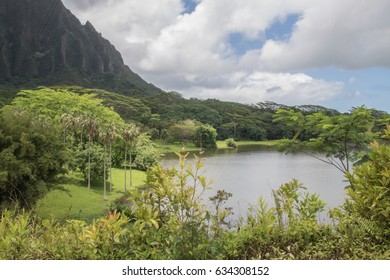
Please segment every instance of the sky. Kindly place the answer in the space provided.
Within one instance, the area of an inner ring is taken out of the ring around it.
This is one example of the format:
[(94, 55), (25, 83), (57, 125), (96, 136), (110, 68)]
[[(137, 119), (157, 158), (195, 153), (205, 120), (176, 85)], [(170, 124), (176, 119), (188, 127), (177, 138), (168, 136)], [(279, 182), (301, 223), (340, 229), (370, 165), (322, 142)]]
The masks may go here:
[(126, 64), (143, 78), (166, 91), (180, 92), (185, 98), (216, 99), (252, 104), (265, 101), (271, 101), (288, 105), (300, 105), (309, 104), (326, 106), (344, 112), (361, 105), (390, 112), (390, 0), (155, 0), (63, 0), (64, 5), (84, 23), (89, 20), (98, 31), (120, 51)]

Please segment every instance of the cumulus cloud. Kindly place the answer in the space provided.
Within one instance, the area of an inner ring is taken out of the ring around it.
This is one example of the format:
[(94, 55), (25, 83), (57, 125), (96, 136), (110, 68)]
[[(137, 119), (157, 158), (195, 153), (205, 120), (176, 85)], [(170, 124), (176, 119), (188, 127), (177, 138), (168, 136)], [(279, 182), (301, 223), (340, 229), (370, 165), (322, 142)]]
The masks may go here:
[(308, 4), (307, 8), (303, 10), (303, 15), (296, 24), (295, 29), (289, 40), (284, 42), (271, 40), (267, 41), (262, 50), (260, 59), (265, 69), (279, 71), (301, 68), (300, 69), (333, 65), (344, 68), (390, 67), (390, 57), (388, 53), (390, 46), (390, 19), (388, 15), (390, 11), (390, 2), (386, 0), (362, 1), (346, 0), (342, 1), (322, 0)]
[[(387, 52), (390, 48), (390, 0), (359, 1), (351, 0), (297, 0), (293, 1), (281, 0), (266, 1), (256, 0), (190, 0), (197, 3), (196, 9), (189, 12), (181, 0), (90, 0), (86, 1), (72, 0), (63, 0), (64, 4), (69, 8), (83, 21), (89, 20), (108, 39), (120, 50), (127, 64), (148, 81), (152, 82), (166, 90), (175, 90), (181, 92), (186, 96), (209, 97), (252, 103), (264, 100), (299, 103), (318, 102), (334, 98), (348, 83), (330, 81), (315, 79), (303, 73), (308, 69), (332, 66), (340, 68), (390, 67), (390, 57)], [(267, 38), (267, 31), (277, 22), (281, 22), (292, 14), (300, 16), (292, 29), (292, 33), (278, 38)], [(262, 41), (263, 45), (248, 50), (242, 54), (238, 54), (229, 40), (231, 34), (239, 34), (246, 40)]]

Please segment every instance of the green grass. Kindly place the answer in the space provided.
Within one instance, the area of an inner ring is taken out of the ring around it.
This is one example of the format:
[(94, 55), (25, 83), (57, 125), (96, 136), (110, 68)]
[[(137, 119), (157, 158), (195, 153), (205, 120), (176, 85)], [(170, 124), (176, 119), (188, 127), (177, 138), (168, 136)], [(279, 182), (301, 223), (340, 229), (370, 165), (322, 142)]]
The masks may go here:
[[(279, 142), (279, 140), (270, 140), (268, 141), (236, 141), (237, 145), (240, 146), (263, 146), (272, 147), (276, 146)], [(225, 149), (232, 148), (227, 146), (224, 140), (221, 140), (217, 141), (217, 148), (220, 149)]]
[[(177, 152), (183, 150), (190, 152), (195, 151), (200, 151), (201, 149), (197, 147), (192, 143), (189, 143), (184, 146), (182, 144), (178, 143), (171, 143), (163, 144), (163, 142), (159, 140), (155, 142), (159, 153), (162, 154)], [(281, 140), (270, 140), (268, 141), (236, 141), (239, 147), (240, 146), (266, 146), (271, 147), (276, 146), (279, 142)], [(225, 149), (229, 148), (226, 144), (224, 140), (218, 140), (217, 143), (217, 149)]]
[[(54, 218), (58, 220), (73, 219), (78, 219), (90, 221), (104, 214), (107, 209), (113, 201), (124, 195), (124, 188), (123, 183), (124, 177), (124, 173), (123, 169), (113, 169), (113, 191), (109, 193), (109, 181), (107, 181), (107, 201), (104, 200), (103, 182), (91, 182), (91, 190), (88, 190), (87, 184), (83, 179), (80, 173), (67, 174), (60, 179), (60, 185), (65, 190), (54, 190), (48, 193), (43, 199), (39, 200), (35, 208), (36, 213), (42, 218)], [(133, 169), (133, 186), (138, 186), (144, 184), (146, 176), (144, 172)], [(129, 173), (127, 173), (127, 185), (129, 185)]]
[(279, 140), (269, 140), (265, 141), (237, 141), (238, 146), (250, 146), (254, 145), (261, 146), (267, 146), (272, 147), (270, 146), (275, 146), (281, 141)]
[(159, 140), (155, 141), (155, 142), (157, 146), (158, 152), (161, 154), (179, 152), (177, 151), (182, 151), (183, 149), (186, 151), (198, 151), (201, 149), (197, 147), (192, 143), (188, 143), (185, 145), (180, 144), (182, 143), (167, 143), (165, 144), (161, 141)]

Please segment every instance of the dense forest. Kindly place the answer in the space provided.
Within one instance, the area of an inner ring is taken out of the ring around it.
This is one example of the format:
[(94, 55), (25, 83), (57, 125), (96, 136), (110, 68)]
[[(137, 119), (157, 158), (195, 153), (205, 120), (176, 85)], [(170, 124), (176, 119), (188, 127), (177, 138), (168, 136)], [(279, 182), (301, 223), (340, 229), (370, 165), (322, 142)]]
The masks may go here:
[[(167, 137), (167, 129), (180, 121), (191, 120), (210, 125), (216, 129), (218, 139), (223, 140), (231, 137), (237, 140), (273, 140), (293, 137), (294, 131), (291, 127), (281, 122), (273, 122), (273, 117), (278, 109), (289, 109), (298, 111), (305, 115), (321, 112), (329, 116), (342, 115), (336, 110), (315, 105), (288, 106), (271, 102), (263, 102), (251, 105), (232, 102), (226, 102), (214, 99), (201, 100), (193, 98), (185, 99), (179, 93), (171, 92), (163, 92), (149, 96), (128, 96), (99, 89), (93, 89), (76, 86), (57, 86), (52, 89), (65, 89), (80, 95), (87, 94), (93, 94), (98, 98), (103, 100), (103, 104), (114, 109), (125, 121), (132, 122), (150, 134), (153, 139), (161, 139)], [(3, 87), (1, 91), (3, 97), (2, 104), (8, 104), (20, 89)], [(372, 109), (374, 117), (381, 120), (387, 116), (386, 112)]]
[[(253, 105), (247, 105), (211, 100), (184, 99), (176, 93), (162, 93), (142, 99), (115, 94), (106, 91), (74, 87), (56, 87), (22, 91), (0, 111), (0, 200), (1, 205), (0, 236), (0, 258), (5, 259), (388, 259), (390, 250), (389, 199), (390, 176), (389, 117), (387, 113), (360, 107), (343, 114), (336, 111), (316, 106), (289, 107), (269, 102)], [(198, 157), (196, 167), (187, 166), (187, 153), (178, 153), (180, 168), (164, 169), (159, 162), (159, 155), (153, 139), (175, 142), (192, 142), (200, 148), (215, 148), (215, 140), (228, 138), (239, 143), (241, 139), (261, 140), (280, 139), (279, 149), (325, 154), (326, 161), (344, 173), (349, 185), (345, 204), (329, 212), (332, 223), (318, 222), (317, 215), (325, 209), (325, 204), (318, 195), (307, 193), (298, 180), (287, 182), (273, 191), (274, 202), (271, 207), (261, 197), (236, 224), (229, 220), (233, 210), (223, 205), (232, 195), (220, 189), (210, 200), (212, 207), (208, 207), (200, 193), (209, 188), (210, 180), (202, 175), (203, 161)], [(90, 190), (83, 198), (87, 205), (88, 198), (97, 187), (103, 189), (101, 201), (106, 201), (116, 183), (113, 168), (121, 170), (120, 177), (125, 179), (120, 196), (106, 208), (106, 215), (96, 216), (91, 220), (45, 218), (36, 213), (35, 207), (40, 200), (55, 190), (69, 191), (63, 185), (79, 173), (84, 183), (79, 188)], [(134, 169), (146, 171), (146, 179), (141, 185), (133, 183)]]

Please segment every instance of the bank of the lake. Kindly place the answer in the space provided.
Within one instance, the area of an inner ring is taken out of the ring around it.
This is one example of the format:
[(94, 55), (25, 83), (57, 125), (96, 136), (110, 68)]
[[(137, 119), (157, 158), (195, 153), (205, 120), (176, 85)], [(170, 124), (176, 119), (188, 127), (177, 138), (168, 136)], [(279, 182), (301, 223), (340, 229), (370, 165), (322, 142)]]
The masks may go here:
[[(160, 140), (155, 141), (159, 153), (163, 155), (173, 153), (180, 151), (195, 152), (203, 150), (196, 146), (191, 142), (183, 144), (178, 142), (172, 143), (165, 143)], [(236, 141), (238, 147), (272, 147), (276, 149), (278, 144), (280, 140), (255, 141), (247, 141)], [(228, 147), (224, 140), (217, 140), (217, 150), (226, 149), (233, 149), (235, 148)]]

